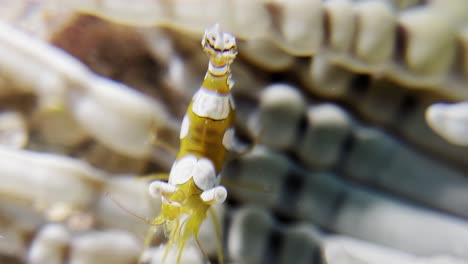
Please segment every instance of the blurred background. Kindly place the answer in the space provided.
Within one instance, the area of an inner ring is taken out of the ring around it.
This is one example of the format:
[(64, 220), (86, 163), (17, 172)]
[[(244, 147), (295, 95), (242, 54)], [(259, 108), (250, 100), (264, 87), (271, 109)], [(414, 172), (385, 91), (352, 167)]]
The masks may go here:
[[(464, 0), (326, 0), (238, 0), (234, 1), (192, 0), (85, 0), (0, 0), (0, 263), (117, 263), (137, 263), (146, 233), (150, 228), (142, 218), (153, 219), (159, 212), (160, 200), (149, 196), (144, 175), (168, 172), (176, 156), (156, 140), (177, 149), (180, 123), (193, 94), (200, 87), (209, 61), (199, 45), (204, 29), (218, 22), (223, 30), (235, 34), (240, 53), (232, 65), (233, 93), (237, 111), (237, 129), (242, 140), (255, 145), (252, 151), (229, 161), (223, 172), (228, 192), (228, 201), (216, 209), (222, 226), (225, 263), (322, 263), (333, 264), (376, 263), (468, 263), (468, 103), (464, 103), (468, 98), (468, 2)], [(202, 246), (213, 263), (218, 263), (213, 223), (207, 220), (201, 231)], [(160, 263), (164, 249), (164, 231), (160, 227), (150, 249), (143, 254), (144, 263)], [(195, 243), (188, 243), (180, 263), (206, 263)], [(176, 263), (171, 253), (166, 263)]]

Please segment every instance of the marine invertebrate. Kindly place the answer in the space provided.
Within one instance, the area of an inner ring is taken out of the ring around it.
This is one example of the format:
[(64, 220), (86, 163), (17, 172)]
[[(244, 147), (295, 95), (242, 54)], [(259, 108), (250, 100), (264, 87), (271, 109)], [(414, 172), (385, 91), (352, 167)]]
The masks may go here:
[[(48, 223), (68, 210), (64, 204), (80, 207), (62, 225), (73, 226), (75, 214), (83, 213), (91, 222), (80, 233), (95, 238), (93, 248), (110, 252), (114, 243), (98, 244), (120, 237), (114, 234), (101, 241), (95, 230), (119, 229), (132, 230), (127, 235), (140, 247), (146, 226), (118, 208), (102, 193), (108, 192), (138, 215), (154, 216), (149, 209), (159, 209), (159, 205), (149, 206), (143, 181), (135, 181), (133, 176), (159, 171), (167, 171), (174, 157), (153, 152), (148, 131), (152, 118), (156, 118), (156, 137), (161, 140), (165, 133), (177, 136), (186, 106), (206, 70), (206, 57), (199, 50), (198, 39), (210, 19), (225, 14), (219, 20), (237, 35), (241, 54), (232, 68), (237, 84), (233, 91), (237, 106), (238, 125), (243, 135), (261, 144), (253, 153), (235, 160), (227, 167), (230, 180), (258, 181), (272, 187), (270, 193), (229, 187), (229, 200), (223, 205), (227, 213), (224, 227), (228, 250), (240, 246), (259, 254), (250, 254), (259, 261), (290, 259), (291, 254), (305, 262), (310, 261), (310, 255), (289, 253), (295, 242), (293, 229), (304, 221), (313, 229), (338, 236), (360, 238), (376, 246), (382, 245), (397, 248), (399, 253), (419, 254), (428, 262), (436, 252), (465, 258), (466, 238), (466, 147), (450, 145), (431, 131), (424, 121), (425, 108), (435, 102), (464, 100), (464, 89), (452, 89), (452, 84), (463, 83), (464, 60), (463, 3), (459, 1), (352, 1), (340, 0), (318, 1), (198, 1), (196, 6), (190, 1), (134, 1), (130, 7), (127, 2), (101, 1), (57, 2), (68, 13), (67, 4), (92, 5), (97, 3), (99, 10), (89, 12), (103, 17), (110, 13), (118, 15), (114, 21), (137, 25), (132, 19), (161, 19), (165, 22), (154, 27), (127, 27), (110, 23), (95, 17), (82, 15), (44, 35), (42, 30), (37, 34), (50, 43), (27, 37), (12, 46), (16, 34), (1, 40), (4, 62), (0, 68), (0, 103), (2, 110), (22, 114), (25, 126), (15, 121), (5, 129), (21, 136), (16, 139), (2, 136), (16, 148), (27, 148), (23, 151), (8, 150), (39, 166), (30, 172), (16, 164), (6, 181), (16, 191), (20, 187), (36, 189), (22, 196), (34, 200), (42, 189), (53, 209), (45, 207), (41, 210), (2, 194), (0, 201), (0, 253), (19, 260), (43, 240), (38, 232), (40, 223)], [(35, 152), (55, 152), (54, 157), (69, 156), (63, 164), (82, 159), (92, 163), (103, 176), (97, 186), (65, 169), (62, 178), (55, 176), (56, 167), (40, 161), (43, 155)], [(237, 210), (253, 202), (274, 213), (272, 225), (259, 221), (261, 228), (243, 237), (241, 231), (253, 229), (246, 221), (236, 221)], [(329, 263), (349, 263), (370, 260), (357, 252), (327, 251), (328, 242), (321, 238), (300, 245), (307, 248), (320, 247), (313, 259), (317, 263), (321, 252), (326, 252)], [(21, 14), (6, 17), (15, 27), (10, 30), (24, 29), (24, 20), (38, 22), (35, 13), (44, 4), (55, 0), (28, 1)], [(67, 200), (66, 192), (47, 193), (59, 182), (68, 183), (66, 190), (82, 189), (90, 194), (85, 203), (78, 199)], [(91, 251), (69, 243), (74, 259), (101, 259)], [(165, 247), (152, 247), (146, 253), (157, 264), (163, 257)], [(33, 182), (39, 169), (46, 172), (49, 166), (54, 174), (50, 181)], [(191, 246), (180, 259), (195, 254), (188, 262), (203, 261), (198, 249)], [(88, 73), (68, 76), (62, 72), (76, 63)], [(216, 255), (216, 246), (206, 246), (201, 227), (199, 238), (210, 258)], [(48, 52), (51, 44), (62, 47), (60, 68), (55, 56)], [(31, 49), (39, 45), (50, 61), (42, 59)], [(234, 251), (229, 251), (228, 260), (243, 259)], [(170, 252), (166, 262), (175, 262), (177, 255)], [(62, 86), (66, 100), (53, 90)], [(139, 113), (136, 106), (143, 101), (148, 102)], [(7, 164), (15, 155), (2, 155)], [(337, 248), (349, 249), (347, 241)], [(6, 5), (21, 6), (20, 1)], [(72, 53), (81, 63), (67, 55)]]
[[(227, 195), (226, 187), (218, 185), (220, 181), (220, 173), (225, 161), (225, 154), (227, 150), (234, 150), (234, 138), (233, 124), (235, 116), (235, 109), (230, 92), (233, 85), (230, 73), (230, 66), (237, 53), (236, 42), (234, 36), (220, 31), (218, 23), (214, 27), (207, 29), (202, 40), (203, 49), (209, 55), (209, 62), (208, 69), (201, 87), (194, 96), (183, 119), (180, 132), (181, 146), (176, 160), (173, 165), (168, 178), (168, 182), (160, 181), (152, 182), (149, 188), (151, 194), (157, 197), (162, 196), (162, 206), (160, 215), (151, 221), (151, 225), (164, 225), (169, 233), (169, 241), (162, 262), (164, 262), (173, 243), (177, 245), (178, 249), (177, 263), (179, 263), (185, 245), (188, 239), (194, 237), (198, 243), (198, 235), (201, 224), (206, 217), (211, 205), (223, 203)], [(151, 230), (145, 244), (149, 243), (152, 235)], [(222, 247), (220, 237), (217, 237), (218, 247)], [(223, 256), (219, 252), (219, 261), (223, 263)], [(220, 236), (221, 231), (217, 229), (217, 235)]]
[(435, 130), (439, 134), (450, 142), (457, 145), (468, 146), (468, 102), (462, 102), (460, 103), (452, 104), (448, 104), (440, 103), (434, 104), (429, 107), (426, 112), (426, 119), (431, 128)]
[[(467, 35), (464, 26), (468, 18), (468, 9), (467, 2), (463, 0), (439, 1), (430, 1), (426, 3), (419, 1), (404, 2), (400, 1), (361, 1), (355, 2), (347, 0), (315, 1), (298, 0), (294, 1), (219, 1), (215, 4), (208, 0), (199, 2), (173, 1), (147, 1), (142, 0), (127, 4), (117, 1), (69, 1), (68, 6), (86, 12), (107, 18), (120, 23), (149, 26), (163, 25), (185, 31), (201, 33), (206, 25), (213, 21), (220, 21), (230, 32), (247, 41), (263, 40), (264, 50), (270, 50), (272, 56), (250, 54), (258, 59), (276, 56), (284, 57), (281, 51), (294, 56), (304, 56), (319, 55), (330, 64), (342, 66), (353, 71), (391, 78), (408, 87), (434, 91), (452, 98), (468, 98), (466, 90), (468, 57), (464, 55), (457, 61), (456, 54), (467, 54)], [(269, 48), (272, 44), (281, 49)], [(210, 7), (210, 12), (205, 12), (205, 7)], [(292, 65), (286, 59), (284, 65)], [(431, 31), (426, 30), (430, 24)], [(318, 66), (312, 62), (312, 67)]]

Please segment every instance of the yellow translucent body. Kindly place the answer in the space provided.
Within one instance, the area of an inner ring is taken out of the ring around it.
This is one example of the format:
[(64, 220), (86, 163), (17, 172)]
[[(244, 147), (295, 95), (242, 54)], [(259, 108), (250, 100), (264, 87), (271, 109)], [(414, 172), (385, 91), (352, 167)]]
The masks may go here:
[[(227, 118), (222, 120), (215, 120), (208, 118), (199, 116), (192, 111), (192, 102), (188, 108), (187, 112), (190, 122), (189, 131), (188, 135), (181, 140), (181, 147), (177, 158), (179, 159), (188, 154), (193, 154), (200, 158), (202, 157), (207, 158), (212, 161), (216, 169), (216, 173), (220, 172), (224, 163), (225, 159), (226, 150), (223, 145), (223, 138), (225, 131), (233, 125), (235, 113), (231, 105), (230, 113)], [(225, 94), (230, 92), (227, 84), (227, 76), (216, 77), (208, 73), (203, 83), (203, 88)], [(216, 87), (220, 87), (222, 89), (216, 89)]]
[[(223, 263), (220, 228), (216, 216), (211, 209), (211, 205), (216, 202), (220, 203), (224, 201), (225, 196), (219, 195), (208, 198), (214, 191), (225, 190), (223, 186), (208, 190), (201, 190), (191, 177), (186, 183), (174, 185), (158, 182), (160, 190), (162, 195), (163, 201), (160, 215), (151, 221), (151, 225), (164, 225), (169, 239), (162, 262), (164, 262), (171, 246), (175, 244), (178, 250), (177, 263), (180, 262), (181, 255), (187, 240), (193, 237), (198, 243), (198, 235), (200, 227), (209, 212), (214, 219), (218, 245), (218, 253), (219, 263)], [(225, 118), (215, 120), (211, 118), (197, 115), (192, 109), (193, 99), (187, 110), (187, 116), (189, 121), (186, 135), (182, 135), (180, 150), (177, 156), (178, 160), (188, 155), (194, 155), (198, 158), (209, 159), (213, 164), (217, 176), (221, 170), (225, 161), (226, 150), (223, 144), (223, 139), (227, 130), (232, 127), (235, 117), (235, 111), (231, 101), (228, 114)], [(230, 96), (230, 65), (237, 54), (236, 39), (230, 34), (221, 32), (218, 24), (206, 31), (202, 41), (202, 47), (211, 60), (201, 88), (213, 94), (223, 96)], [(197, 112), (207, 110), (216, 109), (217, 105), (199, 105), (202, 104), (217, 103), (215, 98), (215, 102), (204, 100), (197, 101)], [(145, 243), (145, 247), (149, 246), (153, 232), (149, 232)], [(208, 191), (204, 195), (205, 201), (200, 197), (204, 191)], [(175, 178), (179, 175), (171, 174), (171, 181)]]
[[(197, 238), (201, 224), (207, 216), (207, 212), (211, 205), (202, 200), (200, 194), (204, 191), (197, 187), (192, 178), (191, 179), (185, 183), (176, 185), (178, 188), (176, 192), (162, 195), (168, 202), (163, 203), (161, 209), (161, 213), (157, 218), (152, 221), (151, 225), (158, 225), (165, 224), (169, 235), (169, 239), (164, 258), (164, 260), (172, 243), (176, 244), (178, 249), (178, 255), (177, 264), (180, 260), (182, 251), (188, 239), (192, 237)], [(208, 159), (212, 161), (217, 174), (219, 173), (224, 165), (226, 150), (223, 144), (223, 138), (226, 130), (232, 126), (235, 119), (235, 111), (231, 104), (231, 108), (227, 118), (220, 120), (215, 120), (208, 118), (199, 116), (192, 111), (192, 102), (188, 107), (187, 112), (190, 122), (188, 133), (181, 141), (181, 144), (177, 159), (179, 159), (189, 154)], [(221, 76), (215, 76), (208, 72), (202, 85), (206, 89), (224, 95), (229, 95), (230, 91), (229, 84), (229, 72)], [(223, 263), (223, 258), (221, 249), (219, 249), (219, 262)], [(147, 245), (151, 242), (149, 237), (145, 243)], [(221, 244), (221, 238), (217, 237), (218, 244)], [(219, 237), (221, 231), (217, 230)]]

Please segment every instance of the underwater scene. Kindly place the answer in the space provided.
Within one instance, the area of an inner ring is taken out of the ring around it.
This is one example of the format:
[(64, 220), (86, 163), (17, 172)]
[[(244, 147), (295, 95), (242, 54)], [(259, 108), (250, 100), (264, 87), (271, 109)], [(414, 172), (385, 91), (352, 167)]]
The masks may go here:
[(468, 0), (247, 0), (0, 0), (0, 264), (133, 264), (142, 263), (191, 264), (219, 263), (247, 264), (468, 264)]

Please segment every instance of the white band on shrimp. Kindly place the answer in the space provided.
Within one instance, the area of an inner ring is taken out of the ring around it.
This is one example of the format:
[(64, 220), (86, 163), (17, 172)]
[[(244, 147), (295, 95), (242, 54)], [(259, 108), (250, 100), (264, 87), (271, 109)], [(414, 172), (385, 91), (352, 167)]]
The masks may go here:
[(218, 186), (203, 192), (200, 196), (203, 201), (207, 203), (214, 204), (222, 204), (226, 199), (227, 195), (227, 191), (225, 187), (223, 186)]
[(227, 64), (218, 67), (218, 66), (212, 64), (210, 60), (208, 67), (208, 71), (215, 76), (221, 76), (225, 75), (228, 71), (229, 69), (229, 65)]
[(163, 194), (167, 194), (175, 192), (178, 189), (173, 185), (165, 182), (159, 181), (153, 181), (149, 186), (149, 192), (151, 196), (158, 198)]
[(198, 92), (194, 95), (193, 99), (192, 110), (195, 114), (201, 117), (206, 117), (215, 120), (221, 120), (226, 119), (229, 115), (231, 110), (230, 107), (230, 96), (216, 93), (205, 88), (201, 87)]

